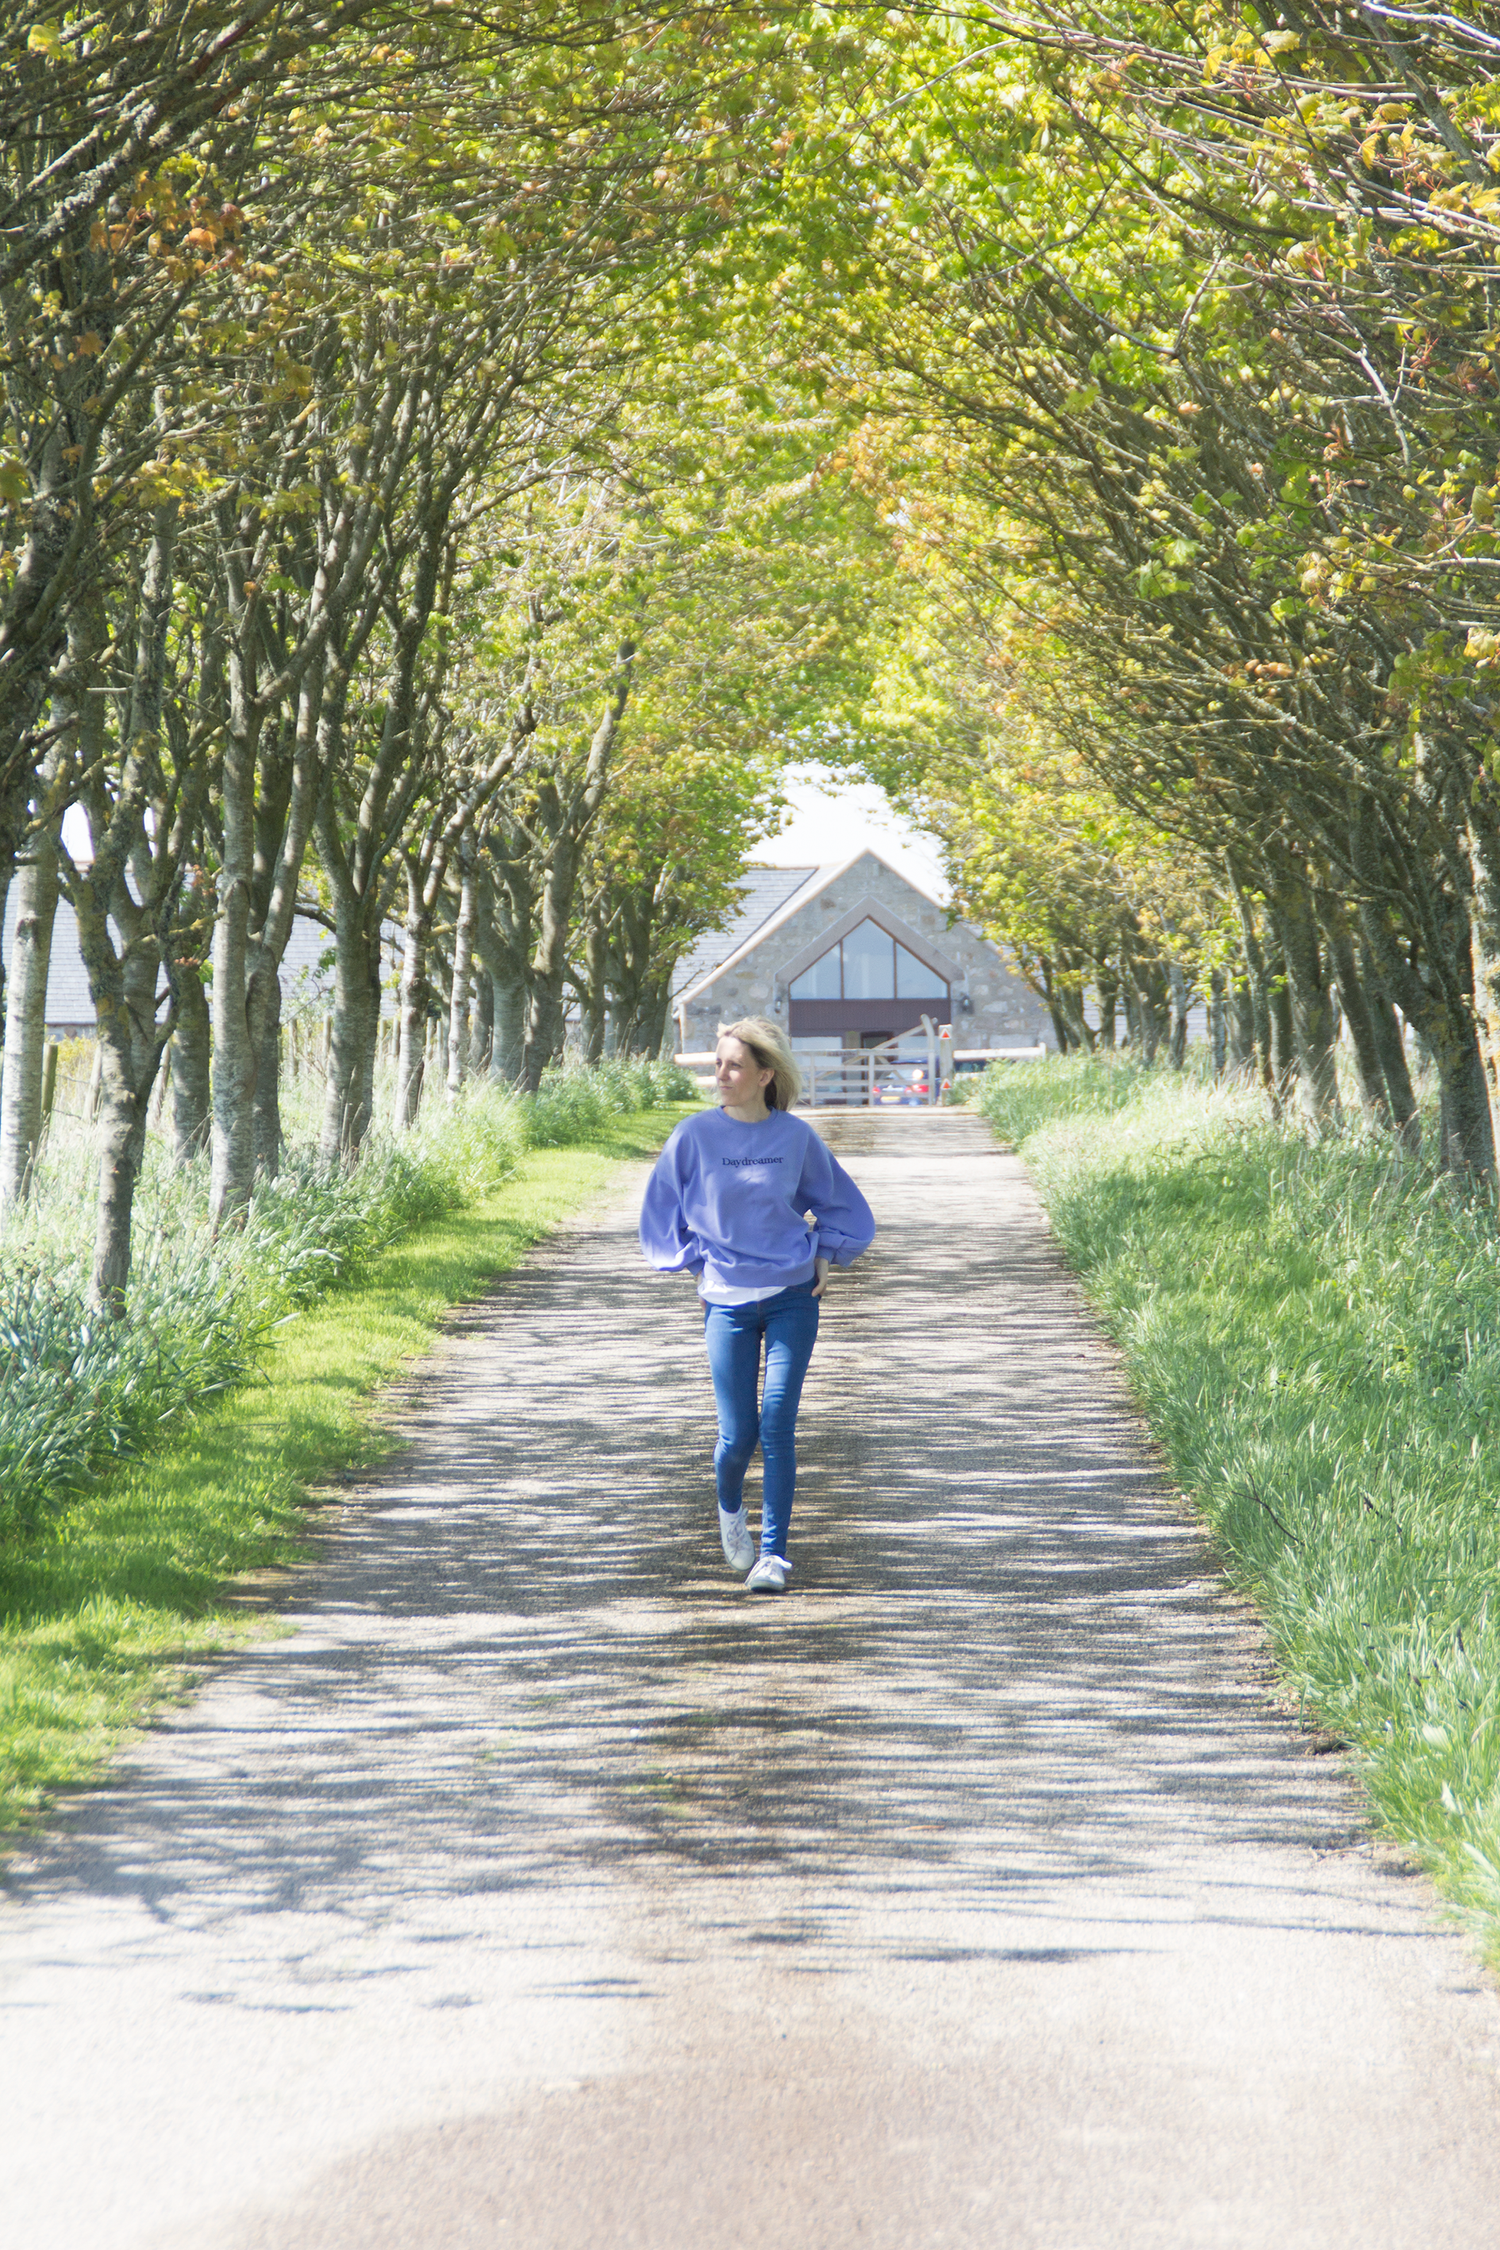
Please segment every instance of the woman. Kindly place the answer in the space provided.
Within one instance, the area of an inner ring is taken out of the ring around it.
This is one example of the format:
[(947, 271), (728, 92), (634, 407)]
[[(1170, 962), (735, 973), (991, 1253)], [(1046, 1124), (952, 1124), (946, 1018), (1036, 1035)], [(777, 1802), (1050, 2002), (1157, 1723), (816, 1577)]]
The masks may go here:
[[(639, 1226), (644, 1254), (658, 1270), (694, 1272), (705, 1307), (705, 1337), (720, 1430), (714, 1458), (722, 1546), (726, 1559), (753, 1592), (784, 1592), (792, 1571), (786, 1547), (795, 1486), (795, 1421), (830, 1265), (849, 1265), (872, 1241), (876, 1226), (864, 1197), (808, 1123), (790, 1113), (800, 1090), (800, 1074), (784, 1033), (765, 1018), (751, 1017), (721, 1030), (715, 1055), (719, 1106), (682, 1121), (667, 1142), (646, 1192)], [(763, 1505), (759, 1559), (743, 1503), (743, 1479), (758, 1439), (763, 1457)]]

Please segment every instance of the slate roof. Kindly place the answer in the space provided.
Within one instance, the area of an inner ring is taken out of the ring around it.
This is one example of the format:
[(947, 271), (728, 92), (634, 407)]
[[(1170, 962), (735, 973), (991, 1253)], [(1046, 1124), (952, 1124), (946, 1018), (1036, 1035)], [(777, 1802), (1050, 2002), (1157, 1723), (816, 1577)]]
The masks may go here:
[[(673, 993), (674, 1002), (695, 997), (695, 988), (710, 984), (719, 973), (756, 948), (772, 930), (865, 856), (885, 868), (887, 863), (866, 846), (845, 859), (798, 871), (803, 881), (777, 901), (759, 923), (735, 937), (719, 957), (700, 970), (690, 985), (685, 978)], [(920, 896), (925, 896), (904, 876), (898, 878)]]
[[(59, 899), (49, 966), (46, 1020), (48, 1027), (93, 1031), (95, 1014), (78, 940), (76, 919), (69, 903)], [(296, 917), (281, 966), (284, 1004), (290, 1007), (299, 999), (332, 1000), (333, 970), (319, 968), (321, 956), (332, 951), (333, 936), (312, 920)], [(390, 967), (399, 944), (399, 930), (388, 924), (383, 932), (382, 1016), (391, 1016), (397, 1011)], [(8, 970), (17, 909), (17, 888), (13, 881), (6, 898), (0, 954)]]
[[(678, 965), (673, 976), (672, 1001), (709, 977), (793, 906), (808, 886), (831, 879), (847, 861), (825, 866), (747, 868), (741, 880), (739, 905), (721, 930), (703, 935)], [(68, 903), (59, 900), (49, 974), (47, 1020), (49, 1026), (93, 1027), (94, 1013), (78, 943), (76, 922)], [(295, 920), (282, 965), (283, 1004), (293, 1008), (298, 1000), (332, 999), (332, 970), (319, 967), (321, 957), (332, 949), (333, 936), (318, 924), (300, 916)], [(394, 1014), (393, 976), (400, 949), (400, 926), (387, 925), (384, 933), (385, 974), (382, 979), (382, 1015)], [(7, 896), (3, 932), (3, 959), (8, 964), (15, 923), (16, 892), (13, 884)]]
[[(280, 967), (284, 1018), (303, 1002), (308, 1014), (316, 1014), (323, 1005), (331, 1007), (334, 987), (334, 934), (318, 923), (301, 915), (295, 917)], [(395, 982), (399, 972), (401, 937), (400, 926), (386, 921), (381, 930), (381, 1017), (392, 1018), (398, 1011)]]
[(723, 929), (700, 937), (691, 952), (684, 956), (673, 973), (672, 1003), (691, 987), (703, 981), (752, 939), (762, 926), (783, 909), (822, 870), (813, 866), (786, 868), (747, 868), (741, 882), (741, 905)]
[[(92, 1030), (95, 1023), (95, 1013), (82, 960), (74, 912), (67, 902), (59, 899), (49, 965), (46, 1017), (47, 1026)], [(3, 926), (3, 958), (8, 970), (14, 934), (18, 900), (17, 885), (13, 881), (7, 893)]]

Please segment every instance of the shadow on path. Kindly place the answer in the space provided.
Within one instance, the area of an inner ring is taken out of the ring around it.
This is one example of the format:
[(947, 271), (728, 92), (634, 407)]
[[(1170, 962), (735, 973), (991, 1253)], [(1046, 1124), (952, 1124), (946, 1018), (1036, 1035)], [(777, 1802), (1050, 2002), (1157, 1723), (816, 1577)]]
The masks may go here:
[[(1326, 2074), (1360, 2054), (1375, 2140), (1399, 2112), (1418, 2179), (1438, 2146), (1461, 2151), (1456, 2225), (1494, 2187), (1493, 2006), (1413, 1885), (1372, 1869), (1347, 1783), (1265, 1706), (1259, 1643), (1224, 1596), (1205, 1539), (1165, 1494), (1021, 1174), (973, 1118), (917, 1115), (820, 1121), (878, 1210), (877, 1250), (834, 1285), (807, 1389), (791, 1595), (749, 1598), (721, 1565), (707, 1460), (713, 1415), (691, 1285), (651, 1276), (634, 1246), (634, 1203), (551, 1243), (455, 1325), (450, 1345), (409, 1387), (410, 1453), (341, 1510), (287, 1640), (236, 1661), (197, 1707), (151, 1738), (131, 1777), (81, 1804), (21, 1885), (42, 1938), (42, 1990), (82, 2009), (87, 1975), (110, 1980), (105, 2017), (161, 2020), (211, 2008), (213, 2038), (173, 2036), (267, 2104), (265, 2175), (226, 2154), (117, 2240), (205, 2240), (187, 2212), (244, 2202), (256, 2177), (276, 2212), (231, 2239), (266, 2243), (749, 2242), (757, 2173), (735, 2160), (700, 2194), (693, 2155), (728, 2100), (826, 2162), (800, 2189), (791, 2243), (990, 2241), (1045, 2244), (1410, 2244), (1390, 2166), (1317, 2154), (1346, 2121)], [(1233, 2134), (1204, 2158), (1197, 2218), (1165, 2213), (1161, 2172), (1192, 2180), (1208, 2102), (1238, 2108)], [(1321, 2080), (1326, 2096), (1266, 2171), (1265, 2116)], [(1435, 2088), (1411, 2016), (1439, 1996), (1456, 2046)], [(1393, 1957), (1388, 1984), (1343, 1992), (1372, 1954)], [(157, 2128), (184, 2113), (179, 2089), (144, 2096)], [(795, 2121), (785, 2110), (788, 2043), (805, 2065)], [(321, 2157), (359, 2156), (298, 2205)], [(336, 2056), (349, 2101), (340, 2121), (320, 2073)], [(908, 2164), (893, 2161), (907, 2119), (928, 2116)], [(840, 2148), (868, 2146), (856, 2186)], [(119, 2141), (141, 2125), (115, 2097)], [(426, 2180), (420, 2211), (393, 2182)]]

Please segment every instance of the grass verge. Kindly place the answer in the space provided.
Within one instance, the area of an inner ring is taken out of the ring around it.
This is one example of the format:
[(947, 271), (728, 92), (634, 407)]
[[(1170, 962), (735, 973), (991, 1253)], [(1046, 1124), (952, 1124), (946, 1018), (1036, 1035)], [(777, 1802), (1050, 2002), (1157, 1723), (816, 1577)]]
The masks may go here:
[(88, 1303), (93, 1234), (87, 1219), (97, 1190), (98, 1152), (88, 1137), (49, 1153), (24, 1208), (8, 1214), (0, 1241), (0, 1540), (27, 1535), (51, 1513), (157, 1445), (210, 1396), (242, 1382), (277, 1323), (330, 1290), (357, 1278), (371, 1258), (415, 1225), (473, 1203), (513, 1173), (527, 1149), (585, 1145), (613, 1119), (692, 1096), (692, 1082), (673, 1064), (615, 1059), (548, 1071), (534, 1097), (476, 1078), (457, 1103), (431, 1102), (413, 1131), (374, 1131), (353, 1168), (322, 1164), (309, 1099), (322, 1091), (307, 1075), (288, 1083), (284, 1114), (292, 1135), (276, 1178), (259, 1180), (242, 1224), (219, 1231), (210, 1220), (208, 1155), (181, 1166), (160, 1137), (150, 1142), (135, 1205), (128, 1305), (123, 1318), (99, 1315)]
[(1358, 1130), (1313, 1146), (1270, 1125), (1257, 1098), (1102, 1058), (991, 1070), (976, 1104), (1025, 1157), (1064, 1251), (1124, 1354), (1132, 1387), (1180, 1482), (1218, 1535), (1232, 1577), (1262, 1611), (1288, 1693), (1321, 1728), (1349, 1743), (1384, 1831), (1410, 1849), (1474, 1926), (1490, 1963), (1500, 1968), (1500, 1238), (1492, 1205), (1462, 1200), (1424, 1164)]
[(194, 1664), (263, 1626), (235, 1595), (234, 1580), (294, 1563), (303, 1549), (310, 1489), (344, 1469), (372, 1464), (398, 1442), (369, 1411), (372, 1394), (428, 1348), (449, 1307), (472, 1298), (608, 1181), (620, 1160), (652, 1155), (692, 1102), (620, 1117), (596, 1127), (587, 1145), (532, 1150), (505, 1185), (460, 1210), (422, 1225), (379, 1253), (351, 1285), (335, 1290), (278, 1330), (262, 1351), (259, 1375), (200, 1415), (170, 1448), (120, 1470), (95, 1494), (0, 1551), (0, 1830), (31, 1821), (62, 1788), (93, 1780), (122, 1733), (192, 1682)]

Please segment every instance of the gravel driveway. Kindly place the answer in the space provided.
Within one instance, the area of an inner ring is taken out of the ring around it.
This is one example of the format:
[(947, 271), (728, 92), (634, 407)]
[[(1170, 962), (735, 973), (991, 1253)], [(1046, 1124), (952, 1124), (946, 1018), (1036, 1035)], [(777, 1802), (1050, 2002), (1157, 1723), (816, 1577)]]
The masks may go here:
[(876, 1251), (834, 1285), (805, 1398), (793, 1594), (751, 1598), (721, 1566), (707, 1466), (712, 1410), (691, 1286), (650, 1275), (633, 1245), (638, 1189), (546, 1245), (458, 1323), (404, 1404), (411, 1451), (342, 1506), (286, 1614), (293, 1633), (236, 1657), (12, 1869), (0, 1929), (6, 2235), (27, 2250), (605, 2250), (928, 2250), (1440, 2250), (1500, 2245), (1500, 2002), (1419, 1881), (1372, 1847), (1345, 1776), (1268, 1703), (1261, 1648), (1145, 1447), (1019, 1166), (965, 1113), (901, 1112), (821, 1120), (882, 1222)]

